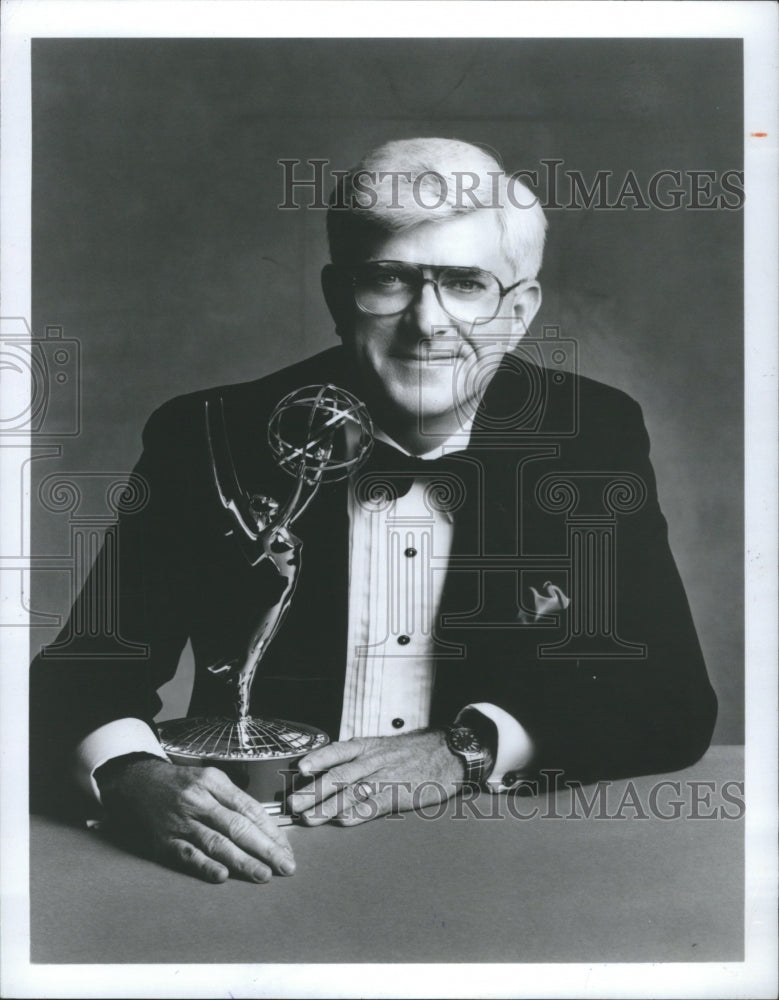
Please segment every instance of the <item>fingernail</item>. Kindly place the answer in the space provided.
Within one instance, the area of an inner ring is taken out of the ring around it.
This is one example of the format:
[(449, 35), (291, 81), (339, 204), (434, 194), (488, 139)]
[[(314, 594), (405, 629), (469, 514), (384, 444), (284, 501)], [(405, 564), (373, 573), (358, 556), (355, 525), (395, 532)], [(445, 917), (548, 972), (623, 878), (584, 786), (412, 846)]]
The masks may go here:
[(269, 881), (269, 877), (268, 873), (264, 870), (256, 869), (252, 872), (252, 876), (255, 882), (260, 883), (266, 883)]
[(283, 859), (278, 866), (281, 873), (285, 875), (292, 875), (296, 869), (295, 861), (291, 859)]

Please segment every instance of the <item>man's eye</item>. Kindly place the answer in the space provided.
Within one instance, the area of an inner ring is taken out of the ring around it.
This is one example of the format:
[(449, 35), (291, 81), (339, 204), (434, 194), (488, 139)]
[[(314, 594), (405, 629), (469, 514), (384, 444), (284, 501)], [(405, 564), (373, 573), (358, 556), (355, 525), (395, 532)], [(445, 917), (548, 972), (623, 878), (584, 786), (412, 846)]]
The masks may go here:
[(406, 289), (409, 285), (408, 281), (401, 274), (390, 272), (381, 271), (370, 275), (368, 279), (371, 285), (375, 288), (382, 291), (398, 291)]
[(485, 284), (481, 281), (475, 278), (463, 278), (456, 278), (448, 279), (444, 284), (445, 289), (454, 292), (461, 294), (478, 294), (485, 291)]

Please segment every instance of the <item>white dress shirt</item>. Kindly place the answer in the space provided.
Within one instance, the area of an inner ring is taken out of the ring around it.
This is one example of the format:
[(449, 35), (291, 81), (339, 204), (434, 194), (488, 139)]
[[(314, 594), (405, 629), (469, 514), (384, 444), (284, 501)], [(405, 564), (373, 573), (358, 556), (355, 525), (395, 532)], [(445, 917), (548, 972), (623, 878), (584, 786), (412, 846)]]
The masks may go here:
[[(396, 735), (428, 726), (436, 663), (434, 626), (449, 561), (453, 532), (451, 515), (425, 503), (425, 483), (417, 478), (406, 495), (382, 504), (356, 496), (353, 479), (349, 491), (349, 590), (347, 662), (339, 739)], [(110, 722), (87, 736), (76, 749), (76, 778), (83, 789), (100, 800), (94, 772), (111, 758), (137, 751), (166, 757), (152, 730), (139, 719), (129, 718)], [(482, 703), (464, 707), (456, 721), (467, 721), (469, 713), (477, 712), (493, 721), (497, 735), (497, 755), (487, 786), (501, 792), (519, 779), (513, 775), (529, 762), (533, 748), (525, 729), (508, 713), (492, 704)], [(421, 459), (431, 459), (466, 448), (471, 428), (467, 428)], [(376, 436), (401, 451), (405, 450), (377, 429)]]

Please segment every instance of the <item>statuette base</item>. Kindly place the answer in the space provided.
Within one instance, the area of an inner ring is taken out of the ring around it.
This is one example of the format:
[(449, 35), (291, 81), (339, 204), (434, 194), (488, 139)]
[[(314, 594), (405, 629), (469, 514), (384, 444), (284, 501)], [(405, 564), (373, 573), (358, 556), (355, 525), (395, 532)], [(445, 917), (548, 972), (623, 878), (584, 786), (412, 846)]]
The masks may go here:
[(226, 717), (176, 718), (158, 726), (161, 745), (173, 763), (186, 766), (214, 766), (224, 771), (237, 786), (262, 803), (279, 801), (292, 791), (297, 761), (311, 751), (327, 744), (330, 740), (326, 733), (313, 727), (285, 720), (250, 717), (240, 720)]

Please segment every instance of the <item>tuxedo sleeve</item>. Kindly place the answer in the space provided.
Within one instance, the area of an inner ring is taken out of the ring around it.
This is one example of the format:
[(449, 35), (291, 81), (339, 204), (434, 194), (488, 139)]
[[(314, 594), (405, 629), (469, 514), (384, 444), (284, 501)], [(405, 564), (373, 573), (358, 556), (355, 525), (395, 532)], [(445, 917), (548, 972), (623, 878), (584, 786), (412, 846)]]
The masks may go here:
[[(675, 770), (693, 764), (708, 749), (716, 716), (717, 701), (710, 684), (685, 591), (669, 546), (667, 525), (659, 507), (654, 473), (649, 458), (649, 440), (638, 404), (621, 395), (621, 406), (614, 411), (604, 466), (590, 468), (595, 473), (629, 474), (644, 495), (637, 508), (614, 514), (612, 542), (613, 592), (609, 628), (631, 649), (623, 655), (608, 643), (602, 655), (548, 656), (548, 630), (510, 662), (504, 658), (493, 675), (493, 691), (484, 691), (484, 700), (494, 701), (514, 716), (527, 732), (536, 750), (526, 774), (546, 769), (561, 769), (569, 779), (585, 781)], [(570, 607), (560, 617), (569, 637), (576, 608)], [(593, 572), (603, 575), (606, 559)]]
[(128, 493), (117, 524), (108, 529), (100, 551), (59, 637), (33, 660), (30, 675), (30, 777), (33, 806), (45, 807), (69, 800), (74, 791), (71, 775), (75, 746), (91, 732), (117, 719), (137, 719), (154, 728), (154, 716), (162, 705), (156, 690), (174, 675), (189, 629), (184, 610), (188, 578), (187, 479), (186, 464), (176, 442), (176, 426), (182, 422), (174, 401), (154, 413), (143, 432), (144, 451), (133, 473), (134, 488)]

